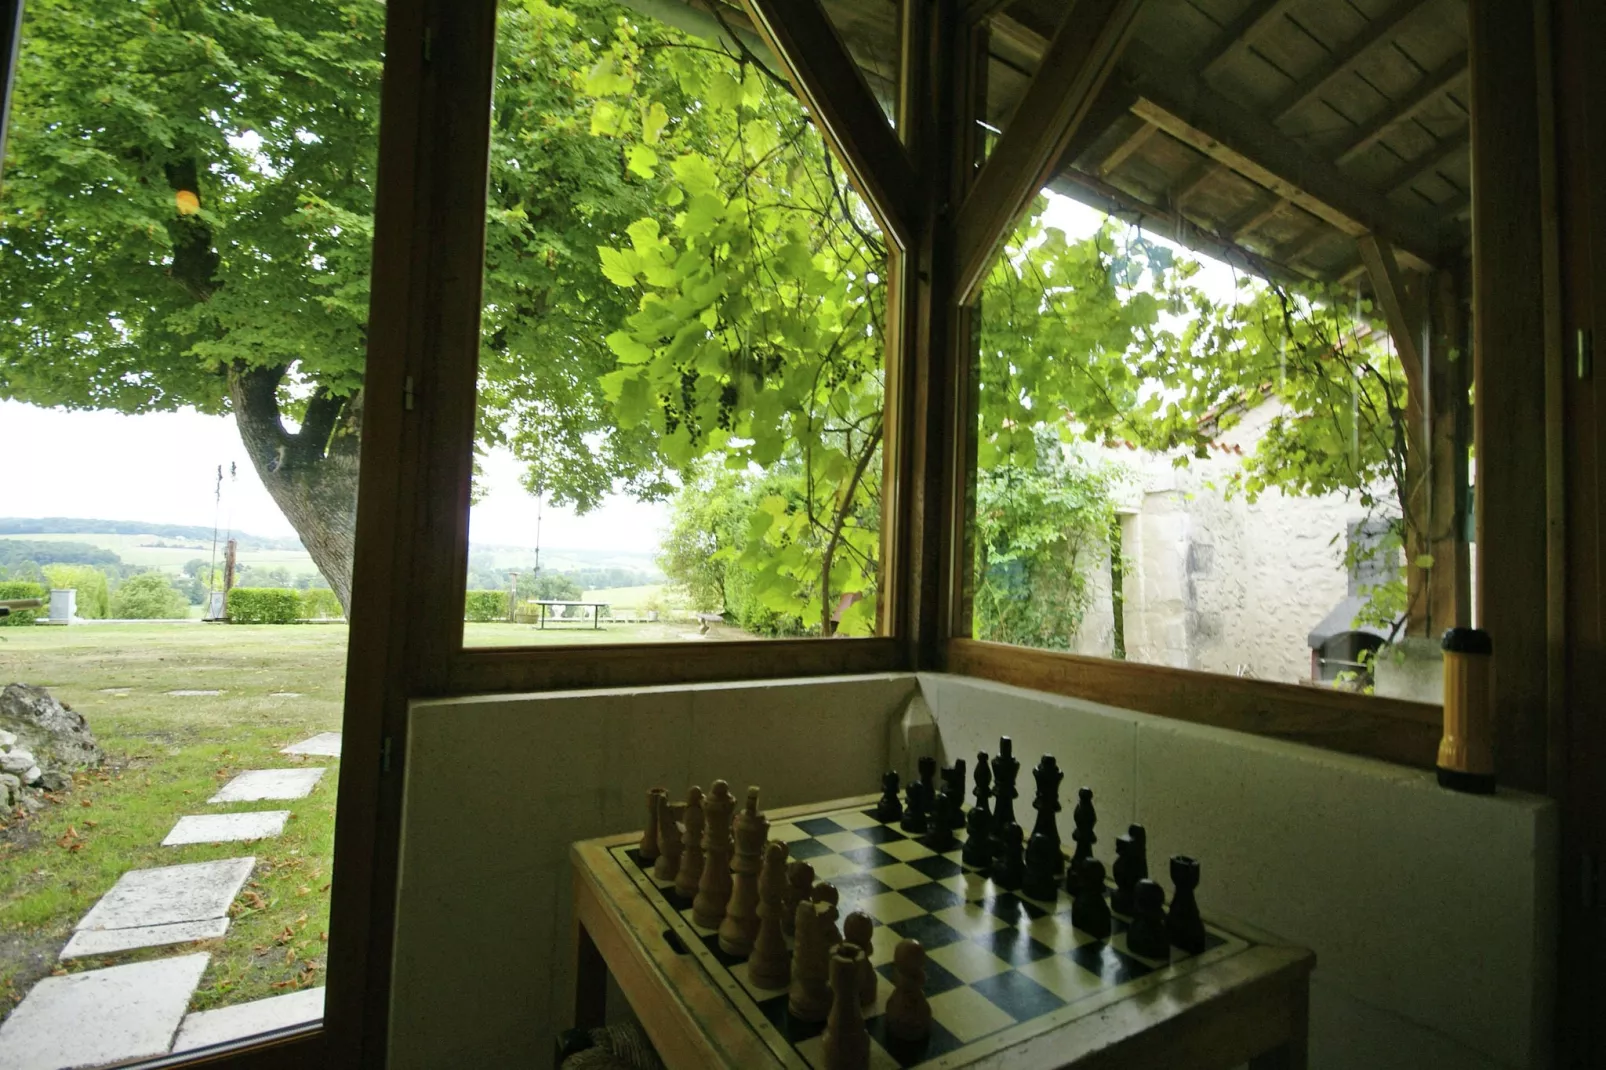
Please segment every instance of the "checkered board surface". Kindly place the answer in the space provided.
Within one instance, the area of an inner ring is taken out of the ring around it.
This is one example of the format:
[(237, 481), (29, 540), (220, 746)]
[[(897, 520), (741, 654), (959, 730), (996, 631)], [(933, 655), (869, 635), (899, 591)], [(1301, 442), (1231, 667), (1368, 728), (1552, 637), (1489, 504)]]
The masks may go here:
[[(1116, 914), (1111, 939), (1105, 943), (1071, 927), (1071, 897), (1061, 890), (1055, 902), (1038, 901), (1008, 891), (961, 863), (959, 847), (939, 854), (917, 836), (875, 819), (872, 799), (858, 805), (792, 818), (772, 825), (769, 839), (787, 842), (791, 858), (810, 862), (819, 880), (832, 882), (841, 893), (840, 914), (861, 909), (874, 920), (871, 961), (880, 976), (875, 1003), (865, 1009), (873, 1069), (958, 1067), (1185, 974), (1245, 951), (1249, 942), (1209, 925), (1207, 950), (1194, 957), (1174, 948), (1167, 963), (1139, 957), (1127, 950), (1124, 919)], [(691, 901), (654, 876), (634, 845), (611, 848), (611, 854), (665, 919), (670, 945), (695, 956), (741, 1016), (761, 1035), (783, 1066), (803, 1070), (823, 1067), (822, 1024), (797, 1021), (788, 1014), (786, 990), (758, 988), (748, 980), (745, 961), (720, 951), (716, 933), (691, 921)], [(893, 950), (904, 937), (918, 939), (928, 952), (926, 987), (935, 1022), (929, 1040), (913, 1047), (886, 1034), (883, 1014), (891, 987)]]

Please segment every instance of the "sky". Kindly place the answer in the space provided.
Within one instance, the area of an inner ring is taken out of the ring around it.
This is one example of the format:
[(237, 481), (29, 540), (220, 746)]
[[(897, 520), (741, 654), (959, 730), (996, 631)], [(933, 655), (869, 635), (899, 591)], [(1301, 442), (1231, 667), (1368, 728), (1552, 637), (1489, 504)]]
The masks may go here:
[[(283, 537), (295, 534), (258, 478), (229, 417), (187, 411), (139, 415), (42, 409), (11, 401), (0, 401), (0, 517), (79, 517), (221, 527), (253, 535)], [(655, 553), (669, 517), (668, 503), (641, 503), (617, 494), (585, 517), (547, 503), (541, 510), (541, 544), (544, 549)], [(518, 483), (519, 466), (509, 451), (495, 451), (483, 461), (485, 497), (471, 512), (471, 540), (475, 545), (535, 546), (537, 503)], [(1094, 232), (1103, 220), (1099, 213), (1067, 198), (1051, 195), (1046, 221), (1076, 239)], [(1205, 260), (1204, 285), (1217, 295), (1231, 291), (1234, 276), (1227, 266)], [(216, 499), (217, 467), (225, 471), (221, 504)]]

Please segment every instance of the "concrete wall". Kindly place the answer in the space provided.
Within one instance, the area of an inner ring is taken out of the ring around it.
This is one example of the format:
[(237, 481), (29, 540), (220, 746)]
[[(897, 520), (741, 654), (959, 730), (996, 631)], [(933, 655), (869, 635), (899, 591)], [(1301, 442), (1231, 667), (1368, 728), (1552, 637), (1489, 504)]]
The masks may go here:
[(1102, 859), (1112, 859), (1114, 838), (1133, 819), (1147, 824), (1153, 861), (1186, 851), (1203, 859), (1205, 911), (1316, 950), (1311, 1065), (1318, 1070), (1489, 1070), (1548, 1066), (1557, 813), (1549, 801), (1512, 792), (1481, 799), (1443, 791), (1426, 775), (1388, 765), (965, 678), (924, 675), (430, 701), (414, 704), (407, 755), (390, 1052), (394, 1067), (547, 1065), (554, 1031), (570, 1020), (569, 842), (639, 827), (646, 787), (726, 780), (763, 785), (767, 808), (872, 792), (886, 764), (908, 769), (915, 753), (932, 746), (971, 759), (1009, 733), (1024, 763), (1053, 752), (1067, 771), (1066, 796), (1083, 783), (1096, 789)]
[(1382, 763), (961, 677), (921, 674), (922, 688), (948, 760), (996, 750), (998, 735), (1011, 734), (1024, 765), (1052, 752), (1066, 770), (1065, 798), (1082, 784), (1094, 788), (1099, 820), (1098, 855), (1109, 864), (1115, 838), (1133, 820), (1147, 826), (1151, 867), (1175, 853), (1191, 854), (1204, 863), (1199, 901), (1208, 915), (1244, 921), (1282, 941), (1315, 949), (1319, 963), (1313, 981), (1311, 1066), (1316, 1070), (1486, 1070), (1548, 1066), (1554, 948), (1557, 811), (1552, 801), (1511, 791), (1486, 799), (1441, 790), (1433, 776)]

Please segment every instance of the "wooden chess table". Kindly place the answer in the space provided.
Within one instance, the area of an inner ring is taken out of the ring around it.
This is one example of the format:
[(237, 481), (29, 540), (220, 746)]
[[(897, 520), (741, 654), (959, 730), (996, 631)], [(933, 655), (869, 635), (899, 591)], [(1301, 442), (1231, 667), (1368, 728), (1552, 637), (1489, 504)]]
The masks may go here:
[[(863, 909), (875, 922), (871, 961), (881, 975), (876, 1001), (864, 1011), (872, 1040), (870, 1067), (982, 1068), (1157, 1068), (1300, 1070), (1305, 1067), (1310, 951), (1266, 944), (1207, 920), (1207, 947), (1195, 956), (1173, 949), (1167, 962), (1134, 955), (1125, 945), (1125, 919), (1118, 914), (1109, 940), (1097, 940), (1071, 926), (1067, 894), (1050, 903), (1006, 890), (960, 862), (964, 831), (951, 851), (938, 851), (874, 816), (875, 795), (769, 812), (770, 839), (783, 841), (841, 893), (841, 914)], [(573, 844), (576, 977), (575, 1025), (600, 1026), (610, 973), (670, 1070), (714, 1068), (820, 1070), (823, 1025), (790, 1018), (785, 990), (759, 988), (747, 978), (745, 961), (720, 951), (715, 933), (692, 922), (690, 904), (638, 857), (639, 831)], [(894, 946), (904, 937), (919, 939), (928, 952), (926, 991), (934, 1013), (932, 1035), (916, 1047), (899, 1043), (882, 1028)]]

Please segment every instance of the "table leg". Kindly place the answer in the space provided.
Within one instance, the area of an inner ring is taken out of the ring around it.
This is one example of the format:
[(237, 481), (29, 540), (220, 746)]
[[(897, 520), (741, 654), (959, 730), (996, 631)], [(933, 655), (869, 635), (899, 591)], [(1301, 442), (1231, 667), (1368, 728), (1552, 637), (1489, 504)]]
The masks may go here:
[(577, 921), (575, 925), (575, 991), (574, 1022), (575, 1028), (586, 1029), (599, 1028), (605, 1024), (608, 971), (606, 962), (584, 926)]
[(1308, 1032), (1309, 998), (1308, 984), (1303, 982), (1293, 987), (1289, 995), (1290, 1027), (1288, 1038), (1281, 1044), (1249, 1061), (1249, 1070), (1308, 1070)]

